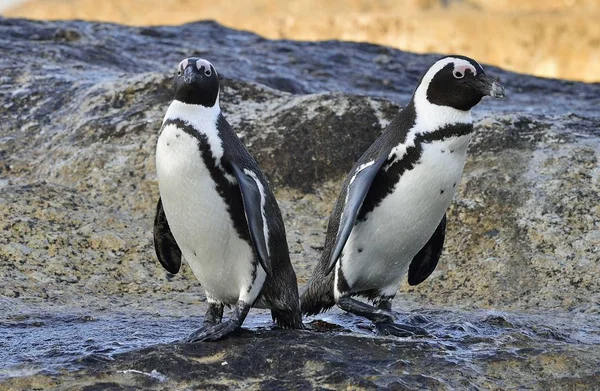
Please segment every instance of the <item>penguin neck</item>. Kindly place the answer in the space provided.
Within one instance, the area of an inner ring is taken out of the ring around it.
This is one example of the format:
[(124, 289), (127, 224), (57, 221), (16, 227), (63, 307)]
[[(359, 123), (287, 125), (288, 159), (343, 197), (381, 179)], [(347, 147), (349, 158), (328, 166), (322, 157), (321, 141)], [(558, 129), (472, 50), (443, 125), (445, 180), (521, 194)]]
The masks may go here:
[(388, 167), (393, 163), (404, 158), (409, 148), (415, 148), (415, 144), (428, 143), (436, 141), (444, 141), (449, 149), (466, 148), (470, 141), (473, 129), (471, 111), (462, 111), (449, 107), (432, 104), (424, 98), (420, 99), (416, 92), (410, 102), (392, 122), (389, 128), (396, 134), (395, 143), (388, 155), (389, 163), (384, 167)]
[(204, 133), (215, 128), (217, 121), (221, 113), (218, 97), (214, 105), (210, 107), (208, 107), (196, 104), (190, 104), (175, 100), (172, 102), (167, 111), (164, 118), (163, 123), (168, 119), (179, 119), (189, 123), (198, 131)]
[(179, 120), (189, 125), (193, 130), (205, 138), (211, 151), (212, 156), (215, 160), (215, 165), (220, 166), (220, 160), (224, 153), (223, 142), (220, 135), (218, 123), (221, 113), (217, 99), (214, 106), (210, 107), (184, 103), (180, 101), (174, 100), (169, 107), (163, 121), (163, 125), (170, 120)]
[(427, 91), (430, 80), (423, 79), (415, 92), (412, 99), (415, 111), (415, 129), (421, 132), (433, 132), (447, 126), (457, 124), (473, 124), (473, 119), (470, 110), (461, 110), (448, 106), (438, 105), (430, 102), (427, 98)]

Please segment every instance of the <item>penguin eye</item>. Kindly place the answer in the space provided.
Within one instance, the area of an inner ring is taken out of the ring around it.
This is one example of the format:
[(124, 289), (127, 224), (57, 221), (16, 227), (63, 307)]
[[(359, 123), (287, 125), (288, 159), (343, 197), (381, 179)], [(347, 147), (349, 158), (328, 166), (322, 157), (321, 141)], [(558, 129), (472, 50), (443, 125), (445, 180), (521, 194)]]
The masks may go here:
[(211, 68), (207, 69), (204, 72), (204, 74), (208, 77), (210, 77), (212, 73), (210, 69)]
[(178, 68), (177, 72), (177, 76), (181, 76), (182, 74), (181, 68)]
[(456, 69), (453, 73), (453, 76), (457, 79), (462, 79), (465, 75), (465, 73), (461, 71), (457, 70)]

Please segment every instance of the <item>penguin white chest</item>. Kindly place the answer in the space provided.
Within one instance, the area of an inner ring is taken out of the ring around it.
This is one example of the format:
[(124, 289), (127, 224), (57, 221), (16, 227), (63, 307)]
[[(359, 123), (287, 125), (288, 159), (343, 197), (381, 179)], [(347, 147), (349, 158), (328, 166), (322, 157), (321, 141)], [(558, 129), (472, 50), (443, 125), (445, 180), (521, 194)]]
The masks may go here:
[(354, 227), (344, 249), (341, 265), (343, 273), (353, 291), (379, 289), (386, 295), (394, 295), (407, 271), (412, 259), (428, 241), (439, 224), (452, 200), (463, 172), (470, 135), (422, 144), (422, 154), (412, 169), (403, 172), (394, 188), (366, 217), (366, 221), (360, 222)]
[(217, 187), (203, 159), (198, 140), (174, 125), (166, 125), (163, 130), (158, 141), (156, 153), (156, 165), (160, 194), (169, 226), (184, 258), (206, 291), (208, 296), (224, 303), (233, 304), (250, 291), (256, 276), (252, 249), (249, 243), (239, 237), (229, 213), (227, 204), (218, 192)]

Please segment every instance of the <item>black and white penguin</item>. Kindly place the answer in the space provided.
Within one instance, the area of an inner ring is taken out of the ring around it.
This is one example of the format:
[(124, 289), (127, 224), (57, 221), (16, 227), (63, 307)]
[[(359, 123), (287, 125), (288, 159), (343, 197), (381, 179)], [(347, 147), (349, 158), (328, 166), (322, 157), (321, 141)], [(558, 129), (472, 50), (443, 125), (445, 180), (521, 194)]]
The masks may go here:
[[(461, 178), (473, 129), (471, 110), (486, 95), (498, 98), (505, 96), (503, 87), (485, 74), (480, 64), (465, 56), (447, 56), (435, 62), (423, 76), (411, 100), (355, 164), (343, 183), (341, 192), (330, 217), (323, 254), (301, 297), (301, 307), (304, 314), (315, 314), (326, 310), (337, 304), (341, 309), (370, 319), (381, 334), (403, 336), (425, 333), (422, 329), (408, 325), (395, 324), (390, 304), (406, 274), (410, 285), (420, 284), (433, 272), (441, 254), (445, 235), (446, 219), (445, 213), (451, 202)], [(373, 301), (374, 306), (357, 300), (353, 296), (361, 296)]]
[[(218, 340), (240, 327), (251, 307), (268, 308), (277, 324), (285, 328), (302, 328), (296, 276), (290, 261), (285, 229), (277, 202), (255, 159), (251, 156), (222, 114), (219, 105), (219, 78), (213, 65), (204, 59), (188, 58), (179, 63), (174, 81), (175, 96), (164, 118), (156, 150), (156, 167), (160, 194), (154, 224), (154, 244), (158, 259), (165, 269), (173, 274), (179, 271), (182, 258), (187, 262), (205, 290), (209, 307), (202, 327), (187, 338), (188, 342)], [(227, 321), (221, 322), (224, 305), (234, 306), (234, 313)]]

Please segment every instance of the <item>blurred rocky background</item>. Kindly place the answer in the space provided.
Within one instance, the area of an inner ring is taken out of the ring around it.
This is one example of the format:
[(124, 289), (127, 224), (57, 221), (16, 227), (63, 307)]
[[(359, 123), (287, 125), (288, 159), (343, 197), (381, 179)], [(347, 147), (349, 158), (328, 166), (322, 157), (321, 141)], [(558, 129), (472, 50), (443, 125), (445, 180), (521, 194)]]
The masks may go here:
[[(452, 50), (472, 55), (507, 88), (505, 101), (484, 100), (474, 111), (476, 132), (458, 194), (449, 212), (447, 242), (438, 269), (421, 286), (401, 289), (394, 305), (400, 318), (423, 325), (433, 336), (427, 339), (374, 338), (370, 325), (335, 311), (306, 321), (312, 332), (269, 331), (269, 314), (252, 310), (246, 324), (252, 331), (218, 344), (152, 346), (180, 339), (200, 324), (205, 306), (203, 292), (186, 265), (178, 276), (167, 275), (156, 260), (152, 245), (152, 221), (158, 193), (153, 155), (162, 117), (171, 99), (171, 79), (177, 62), (194, 54), (211, 60), (224, 77), (221, 108), (237, 132), (264, 169), (273, 186), (284, 215), (292, 259), (301, 289), (321, 251), (327, 220), (344, 174), (411, 96), (420, 76), (439, 55), (410, 53), (368, 43), (275, 41), (206, 21), (179, 26), (129, 27), (115, 24), (77, 21), (51, 22), (0, 18), (0, 361), (0, 389), (93, 389), (280, 388), (497, 389), (595, 389), (600, 381), (600, 112), (600, 84), (539, 78), (503, 70), (461, 47)], [(510, 2), (412, 3), (414, 12), (452, 14), (461, 6), (475, 14)], [(131, 15), (127, 23), (139, 23), (135, 15), (174, 15), (155, 3), (155, 7), (119, 12), (114, 3), (111, 15)], [(500, 32), (493, 37), (475, 31), (491, 48), (523, 42)], [(499, 51), (509, 58), (530, 61), (528, 54), (513, 54), (508, 47)], [(42, 2), (57, 12), (71, 2)], [(442, 51), (443, 36), (423, 50)], [(306, 14), (319, 18), (319, 7), (306, 5)], [(551, 15), (573, 10), (558, 3)], [(93, 16), (102, 16), (104, 3), (98, 3)], [(568, 28), (588, 28), (574, 19)], [(199, 5), (187, 3), (189, 18)], [(244, 13), (230, 8), (222, 17)], [(355, 22), (355, 32), (370, 31)], [(541, 11), (532, 5), (527, 14)]]
[(4, 16), (40, 19), (74, 19), (102, 21), (131, 25), (173, 25), (206, 19), (215, 20), (228, 27), (250, 31), (271, 39), (316, 40), (338, 39), (362, 42), (369, 42), (420, 53), (463, 53), (488, 64), (494, 64), (513, 71), (547, 77), (586, 81), (600, 81), (600, 3), (596, 0), (321, 0), (233, 0), (211, 1), (179, 0), (108, 0), (100, 2), (93, 0), (8, 0), (0, 11)]

